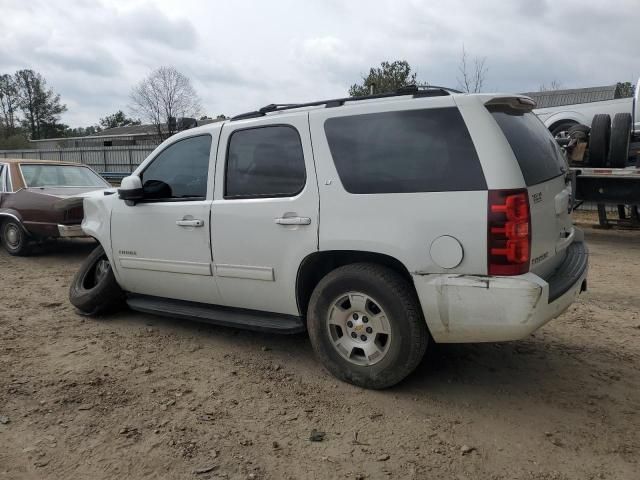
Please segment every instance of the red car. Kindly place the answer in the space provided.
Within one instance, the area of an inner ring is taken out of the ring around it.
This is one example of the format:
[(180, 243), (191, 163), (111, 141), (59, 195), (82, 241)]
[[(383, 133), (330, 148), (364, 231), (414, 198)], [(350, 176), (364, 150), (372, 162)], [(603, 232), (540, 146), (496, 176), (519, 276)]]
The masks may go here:
[(0, 159), (0, 241), (10, 255), (24, 255), (28, 253), (32, 242), (48, 238), (85, 236), (80, 227), (83, 217), (82, 205), (64, 209), (56, 208), (55, 203), (64, 198), (90, 191), (111, 188), (110, 184), (89, 167), (75, 163), (21, 159)]

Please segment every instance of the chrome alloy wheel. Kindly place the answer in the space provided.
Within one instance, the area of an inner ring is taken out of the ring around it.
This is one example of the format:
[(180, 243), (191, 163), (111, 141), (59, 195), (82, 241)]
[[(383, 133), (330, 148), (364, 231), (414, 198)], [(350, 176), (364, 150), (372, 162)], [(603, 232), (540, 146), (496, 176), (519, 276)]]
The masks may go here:
[(354, 364), (362, 366), (370, 366), (382, 360), (388, 352), (391, 341), (391, 327), (387, 316), (375, 299), (361, 292), (349, 292), (334, 300), (328, 312), (327, 321), (328, 334), (335, 349), (342, 357)]

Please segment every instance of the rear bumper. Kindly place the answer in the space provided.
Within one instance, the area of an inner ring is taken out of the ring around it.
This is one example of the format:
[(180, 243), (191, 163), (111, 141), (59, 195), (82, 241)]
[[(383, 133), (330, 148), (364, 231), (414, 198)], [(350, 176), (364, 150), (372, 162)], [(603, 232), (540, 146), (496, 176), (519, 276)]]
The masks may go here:
[(60, 237), (82, 237), (86, 236), (81, 227), (81, 225), (61, 225), (57, 225), (58, 231)]
[(510, 277), (492, 277), (457, 275), (414, 275), (413, 278), (428, 326), (435, 341), (442, 343), (487, 342), (516, 340), (525, 337), (565, 311), (581, 291), (586, 290), (586, 281), (588, 269), (588, 249), (581, 239), (568, 246), (566, 259), (553, 276), (545, 280), (532, 273)]

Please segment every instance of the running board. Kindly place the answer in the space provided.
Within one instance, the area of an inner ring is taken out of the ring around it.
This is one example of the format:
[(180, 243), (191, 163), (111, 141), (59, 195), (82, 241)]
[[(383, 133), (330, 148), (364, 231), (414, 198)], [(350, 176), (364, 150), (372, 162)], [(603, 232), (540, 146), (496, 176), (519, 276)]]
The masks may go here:
[(138, 311), (167, 317), (184, 319), (225, 326), (272, 333), (293, 334), (305, 331), (306, 327), (301, 317), (288, 315), (219, 306), (187, 301), (140, 295), (130, 295), (127, 299), (127, 303), (131, 309)]

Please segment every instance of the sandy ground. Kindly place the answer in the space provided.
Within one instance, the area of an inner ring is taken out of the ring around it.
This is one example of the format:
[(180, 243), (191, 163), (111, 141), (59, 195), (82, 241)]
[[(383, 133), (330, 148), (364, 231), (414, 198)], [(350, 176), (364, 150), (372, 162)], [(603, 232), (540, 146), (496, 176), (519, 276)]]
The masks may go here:
[[(105, 479), (130, 478), (203, 479), (327, 479), (429, 478), (438, 479), (640, 479), (640, 232), (586, 229), (591, 251), (590, 289), (569, 311), (528, 338), (511, 344), (433, 345), (419, 370), (399, 386), (382, 392), (364, 390), (336, 381), (315, 361), (307, 337), (265, 335), (126, 312), (98, 320), (77, 316), (67, 302), (67, 286), (79, 263), (93, 246), (87, 243), (64, 243), (41, 251), (39, 256), (14, 258), (0, 252), (0, 479)], [(322, 442), (310, 442), (311, 430), (326, 432)]]

